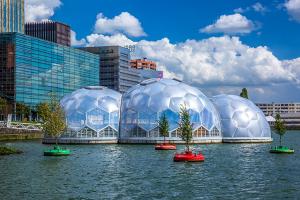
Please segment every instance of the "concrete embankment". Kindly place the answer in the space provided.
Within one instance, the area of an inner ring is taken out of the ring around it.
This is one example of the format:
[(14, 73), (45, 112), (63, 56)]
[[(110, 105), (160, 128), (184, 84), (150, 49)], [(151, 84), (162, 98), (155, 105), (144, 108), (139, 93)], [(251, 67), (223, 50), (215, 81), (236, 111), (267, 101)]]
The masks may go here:
[(37, 130), (32, 130), (20, 129), (4, 128), (0, 128), (0, 141), (11, 140), (19, 140), (36, 139), (41, 139), (43, 138), (43, 134), (41, 131)]

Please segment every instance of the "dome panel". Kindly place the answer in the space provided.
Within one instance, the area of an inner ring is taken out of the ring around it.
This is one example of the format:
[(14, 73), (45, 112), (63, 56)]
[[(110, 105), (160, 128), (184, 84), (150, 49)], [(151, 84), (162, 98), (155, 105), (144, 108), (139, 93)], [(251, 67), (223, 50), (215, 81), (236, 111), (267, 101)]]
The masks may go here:
[(81, 129), (85, 126), (85, 122), (86, 118), (85, 114), (78, 112), (74, 111), (76, 112), (68, 113), (66, 114), (67, 118), (67, 122), (70, 129), (77, 131)]
[(219, 95), (212, 98), (212, 100), (218, 110), (220, 114), (221, 122), (223, 137), (226, 138), (234, 138), (243, 139), (247, 140), (253, 138), (258, 139), (262, 137), (268, 139), (266, 140), (271, 140), (271, 132), (269, 124), (266, 120), (264, 115), (260, 109), (256, 105), (250, 101), (244, 98), (238, 96), (232, 95)]
[(87, 113), (87, 118), (86, 125), (97, 132), (98, 132), (102, 129), (109, 125), (109, 113), (104, 111), (99, 108), (96, 108), (88, 112)]
[[(133, 127), (136, 132), (132, 133), (126, 128), (130, 125), (135, 125), (147, 132), (147, 137), (157, 137), (160, 135), (154, 130), (158, 125), (159, 117), (165, 114), (169, 122), (169, 132), (174, 131), (178, 128), (180, 107), (183, 105), (189, 110), (193, 127), (199, 127), (204, 123), (211, 132), (214, 127), (220, 134), (221, 130), (219, 116), (214, 106), (206, 96), (197, 89), (179, 81), (171, 79), (150, 79), (132, 88), (123, 95), (122, 100), (122, 111), (120, 129), (125, 130), (120, 133), (121, 140), (123, 138), (135, 138), (139, 135), (146, 136), (143, 131), (139, 133), (140, 129)], [(133, 112), (137, 113), (133, 116), (129, 113), (133, 111)], [(129, 116), (131, 116), (131, 120), (127, 120)], [(177, 133), (173, 135), (179, 136)], [(176, 138), (176, 140), (180, 140), (180, 138)], [(216, 134), (221, 138), (221, 135)]]
[[(60, 102), (60, 103), (64, 110), (67, 117), (67, 125), (70, 130), (78, 131), (83, 128), (87, 127), (96, 132), (100, 131), (104, 128), (109, 126), (113, 128), (115, 131), (119, 129), (119, 112), (121, 104), (121, 94), (113, 90), (100, 86), (92, 86), (79, 89), (70, 94), (66, 95)], [(106, 136), (101, 136), (102, 140)], [(109, 136), (113, 134), (105, 134)], [(111, 129), (108, 130), (111, 131)]]

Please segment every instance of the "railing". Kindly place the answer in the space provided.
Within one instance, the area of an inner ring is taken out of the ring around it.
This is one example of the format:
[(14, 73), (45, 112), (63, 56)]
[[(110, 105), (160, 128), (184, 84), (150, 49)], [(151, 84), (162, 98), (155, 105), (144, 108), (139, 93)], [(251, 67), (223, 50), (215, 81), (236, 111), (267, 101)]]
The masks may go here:
[(38, 123), (32, 123), (18, 122), (14, 122), (0, 121), (0, 128), (9, 128), (16, 129), (33, 130), (42, 130), (42, 124)]

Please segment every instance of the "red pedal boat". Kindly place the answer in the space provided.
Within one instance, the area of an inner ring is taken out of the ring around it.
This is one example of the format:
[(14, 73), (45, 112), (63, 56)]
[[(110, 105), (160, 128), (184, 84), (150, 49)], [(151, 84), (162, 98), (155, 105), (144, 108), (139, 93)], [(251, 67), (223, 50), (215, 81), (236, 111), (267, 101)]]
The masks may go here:
[(186, 151), (182, 153), (176, 153), (174, 157), (174, 161), (177, 162), (203, 162), (205, 159), (204, 155), (199, 152), (198, 154), (194, 153), (191, 151)]
[(176, 145), (170, 144), (159, 144), (155, 145), (155, 150), (176, 150)]

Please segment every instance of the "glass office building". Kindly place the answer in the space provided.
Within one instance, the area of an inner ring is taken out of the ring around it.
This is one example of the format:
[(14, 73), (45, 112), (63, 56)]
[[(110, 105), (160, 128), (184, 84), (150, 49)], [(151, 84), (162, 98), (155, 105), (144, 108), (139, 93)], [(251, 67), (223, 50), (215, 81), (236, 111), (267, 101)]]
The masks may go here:
[(0, 32), (17, 32), (24, 33), (24, 0), (0, 0)]
[(0, 33), (0, 94), (13, 103), (18, 102), (23, 103), (33, 108), (39, 103), (49, 100), (51, 95), (55, 95), (59, 99), (71, 92), (84, 86), (93, 85), (99, 85), (99, 56), (80, 50), (50, 42), (33, 37), (18, 33)]

